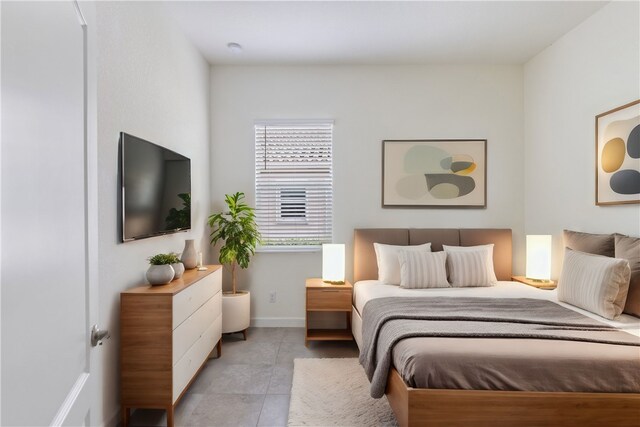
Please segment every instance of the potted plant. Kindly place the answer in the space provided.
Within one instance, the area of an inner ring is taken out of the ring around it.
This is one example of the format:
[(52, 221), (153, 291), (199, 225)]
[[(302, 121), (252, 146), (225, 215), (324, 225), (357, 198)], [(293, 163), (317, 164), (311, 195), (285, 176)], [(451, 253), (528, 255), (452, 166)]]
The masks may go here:
[(156, 254), (148, 259), (150, 266), (146, 273), (146, 277), (151, 285), (162, 285), (167, 284), (172, 281), (175, 275), (175, 271), (171, 265), (174, 261), (173, 255), (168, 254)]
[(174, 270), (175, 274), (174, 276), (174, 280), (177, 279), (181, 278), (185, 270), (185, 266), (184, 265), (179, 258), (177, 253), (172, 252), (172, 253), (167, 254), (171, 257), (171, 264), (170, 264)]
[(260, 234), (257, 229), (254, 210), (243, 201), (244, 193), (238, 192), (232, 195), (225, 195), (225, 200), (228, 210), (224, 212), (213, 214), (209, 217), (208, 223), (212, 229), (211, 235), (211, 244), (215, 245), (220, 241), (225, 241), (220, 250), (219, 263), (231, 266), (232, 286), (232, 291), (223, 293), (222, 302), (222, 333), (229, 333), (242, 332), (246, 340), (246, 332), (250, 322), (250, 292), (237, 290), (237, 267), (247, 268), (256, 248), (260, 241)]

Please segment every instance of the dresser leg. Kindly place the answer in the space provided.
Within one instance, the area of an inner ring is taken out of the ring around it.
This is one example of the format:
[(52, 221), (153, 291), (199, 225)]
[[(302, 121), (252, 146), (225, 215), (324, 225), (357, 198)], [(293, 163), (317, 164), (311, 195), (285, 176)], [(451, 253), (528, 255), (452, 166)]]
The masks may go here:
[(122, 409), (122, 427), (128, 427), (129, 420), (130, 416), (130, 408), (128, 407), (123, 406)]
[(172, 406), (167, 408), (167, 427), (174, 427), (174, 407)]
[(218, 358), (220, 358), (222, 354), (222, 338), (221, 338), (216, 345), (217, 353)]

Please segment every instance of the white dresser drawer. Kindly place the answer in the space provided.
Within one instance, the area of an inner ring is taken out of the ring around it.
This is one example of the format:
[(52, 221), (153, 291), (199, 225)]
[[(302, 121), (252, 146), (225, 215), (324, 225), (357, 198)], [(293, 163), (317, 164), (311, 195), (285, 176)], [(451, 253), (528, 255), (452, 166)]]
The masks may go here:
[(194, 375), (197, 370), (204, 362), (218, 341), (221, 329), (221, 315), (214, 322), (177, 363), (173, 368), (173, 402), (175, 402)]
[(178, 361), (207, 329), (221, 313), (221, 298), (222, 292), (220, 290), (194, 313), (182, 322), (173, 332), (173, 365), (175, 365)]
[(212, 334), (212, 340), (214, 344), (214, 345), (220, 341), (222, 336), (222, 317), (221, 312), (220, 314), (216, 319), (214, 322)]
[(221, 268), (213, 273), (200, 280), (196, 283), (174, 296), (173, 301), (173, 328), (174, 330), (186, 319), (221, 289)]

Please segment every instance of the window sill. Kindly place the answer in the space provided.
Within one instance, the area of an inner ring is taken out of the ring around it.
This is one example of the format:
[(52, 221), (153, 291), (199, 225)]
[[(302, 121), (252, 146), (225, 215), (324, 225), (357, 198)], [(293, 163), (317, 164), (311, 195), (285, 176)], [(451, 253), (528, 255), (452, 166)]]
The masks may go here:
[(281, 253), (304, 252), (322, 252), (322, 246), (320, 245), (309, 246), (297, 245), (293, 245), (291, 246), (272, 246), (260, 247), (256, 248), (256, 253)]

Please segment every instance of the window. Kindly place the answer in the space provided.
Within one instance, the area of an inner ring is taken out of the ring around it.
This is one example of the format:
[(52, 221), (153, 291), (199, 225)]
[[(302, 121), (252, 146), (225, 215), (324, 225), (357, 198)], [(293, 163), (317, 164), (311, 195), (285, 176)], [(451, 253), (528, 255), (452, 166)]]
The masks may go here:
[(280, 211), (279, 220), (306, 220), (306, 190), (303, 186), (302, 188), (284, 188), (280, 190)]
[(313, 122), (261, 122), (255, 124), (255, 153), (256, 218), (263, 240), (262, 250), (274, 250), (292, 248), (301, 249), (315, 247), (332, 241), (332, 183), (332, 121), (315, 121)]

